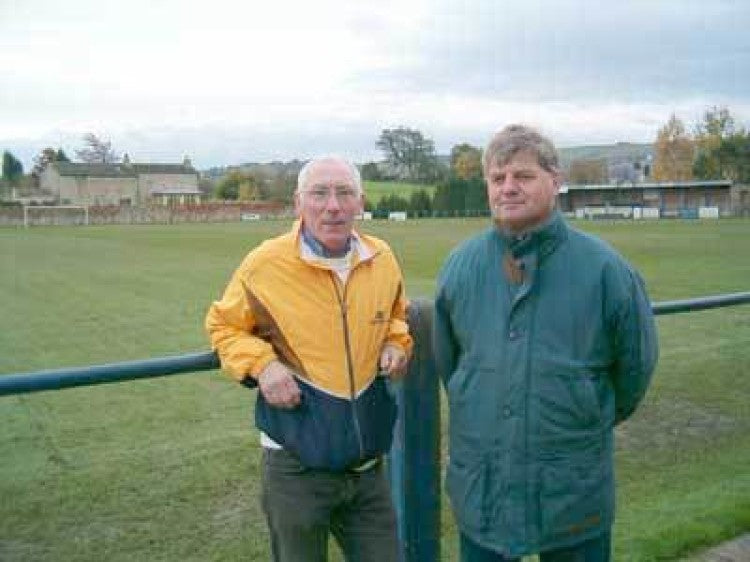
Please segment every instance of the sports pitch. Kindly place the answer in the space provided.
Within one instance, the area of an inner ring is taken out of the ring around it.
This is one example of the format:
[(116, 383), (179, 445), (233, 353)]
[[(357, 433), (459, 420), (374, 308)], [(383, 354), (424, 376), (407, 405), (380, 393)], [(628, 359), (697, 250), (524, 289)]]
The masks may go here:
[[(257, 499), (258, 438), (251, 424), (254, 394), (215, 371), (143, 381), (0, 398), (0, 560), (269, 560), (265, 532)], [(288, 221), (229, 224), (24, 228), (0, 228), (0, 374), (144, 358), (208, 349), (201, 323), (208, 303), (217, 296), (246, 252), (264, 238), (288, 229)], [(618, 518), (615, 530), (615, 561), (677, 560), (691, 551), (750, 530), (750, 305), (658, 318), (662, 354), (652, 389), (639, 413), (618, 431)], [(575, 225), (604, 237), (637, 266), (645, 278), (653, 301), (750, 290), (750, 220), (583, 223)], [(362, 229), (388, 240), (401, 260), (410, 296), (431, 296), (439, 265), (453, 246), (487, 226), (486, 218), (363, 223)], [(447, 506), (443, 513), (443, 560), (456, 560), (455, 530)]]

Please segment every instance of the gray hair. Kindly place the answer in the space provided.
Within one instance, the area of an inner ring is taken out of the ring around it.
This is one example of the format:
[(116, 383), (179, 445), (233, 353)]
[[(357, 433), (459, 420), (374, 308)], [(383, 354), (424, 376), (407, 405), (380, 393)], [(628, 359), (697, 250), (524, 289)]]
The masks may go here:
[(559, 157), (552, 141), (533, 128), (522, 124), (512, 124), (507, 126), (493, 136), (485, 150), (482, 157), (482, 165), (485, 176), (490, 165), (494, 163), (500, 166), (507, 164), (517, 153), (527, 151), (535, 154), (539, 165), (548, 172), (555, 173), (559, 170)]
[(347, 167), (355, 187), (359, 194), (363, 193), (361, 177), (360, 173), (356, 165), (352, 164), (349, 160), (338, 155), (326, 155), (313, 158), (302, 167), (298, 175), (296, 192), (301, 192), (306, 183), (308, 174), (313, 167), (318, 164), (324, 162), (335, 162), (340, 163)]

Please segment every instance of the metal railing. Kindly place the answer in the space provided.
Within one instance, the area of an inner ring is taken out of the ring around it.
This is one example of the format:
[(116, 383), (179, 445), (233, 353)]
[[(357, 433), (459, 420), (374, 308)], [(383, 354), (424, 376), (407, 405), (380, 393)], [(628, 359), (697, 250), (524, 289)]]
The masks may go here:
[[(394, 501), (398, 518), (398, 531), (402, 541), (402, 562), (425, 562), (438, 560), (440, 551), (440, 414), (438, 377), (436, 376), (431, 344), (432, 318), (432, 301), (425, 299), (416, 299), (409, 310), (409, 325), (415, 341), (413, 357), (406, 377), (394, 386), (400, 414), (396, 426), (393, 445), (389, 453), (389, 470)], [(68, 368), (28, 373), (0, 375), (0, 396), (132, 380), (215, 369), (220, 367), (216, 353), (208, 351), (189, 354), (74, 368)], [(651, 305), (655, 315), (663, 315), (698, 311), (750, 303), (750, 291), (690, 299), (660, 302)]]
[[(81, 367), (74, 367), (25, 373), (19, 373), (0, 375), (0, 396), (50, 390), (58, 390), (73, 387), (109, 383), (187, 373), (216, 369), (220, 367), (219, 359), (213, 351), (206, 351), (186, 354)], [(667, 301), (652, 304), (652, 309), (655, 315), (663, 315), (698, 311), (750, 303), (750, 291), (679, 300)], [(424, 299), (417, 299), (412, 302), (412, 311), (419, 310), (423, 316), (426, 309), (431, 307), (431, 301)]]

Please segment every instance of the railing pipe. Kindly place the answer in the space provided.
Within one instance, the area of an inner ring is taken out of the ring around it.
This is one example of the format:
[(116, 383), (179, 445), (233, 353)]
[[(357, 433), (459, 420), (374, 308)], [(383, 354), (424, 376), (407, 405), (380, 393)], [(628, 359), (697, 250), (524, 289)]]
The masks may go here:
[[(208, 351), (174, 356), (81, 367), (75, 367), (27, 373), (0, 375), (0, 396), (48, 390), (57, 390), (72, 387), (98, 384), (208, 370), (218, 368), (220, 363), (214, 352)], [(750, 303), (750, 291), (688, 299), (653, 303), (652, 308), (655, 315), (662, 315), (697, 311)], [(426, 310), (431, 307), (431, 302), (426, 299), (416, 300), (413, 307)]]
[(214, 352), (209, 351), (173, 356), (169, 356), (144, 360), (130, 361), (82, 367), (76, 367), (17, 374), (0, 375), (0, 395), (27, 393), (48, 390), (57, 390), (66, 388), (116, 382), (214, 369), (220, 367), (218, 358)]
[(652, 304), (652, 309), (655, 315), (660, 315), (699, 311), (709, 309), (750, 303), (750, 292), (740, 292), (689, 299), (668, 301)]

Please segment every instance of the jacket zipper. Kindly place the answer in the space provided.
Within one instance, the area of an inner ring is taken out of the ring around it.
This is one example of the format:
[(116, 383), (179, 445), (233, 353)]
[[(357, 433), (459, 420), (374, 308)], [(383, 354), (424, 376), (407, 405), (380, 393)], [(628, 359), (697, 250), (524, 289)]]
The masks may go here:
[(347, 284), (344, 285), (342, 298), (334, 272), (330, 272), (332, 281), (341, 312), (344, 336), (344, 340), (350, 389), (350, 402), (353, 421), (359, 448), (359, 458), (364, 459), (364, 447), (359, 420), (357, 414), (355, 395), (355, 386), (350, 339), (348, 324), (348, 315), (346, 301)]

